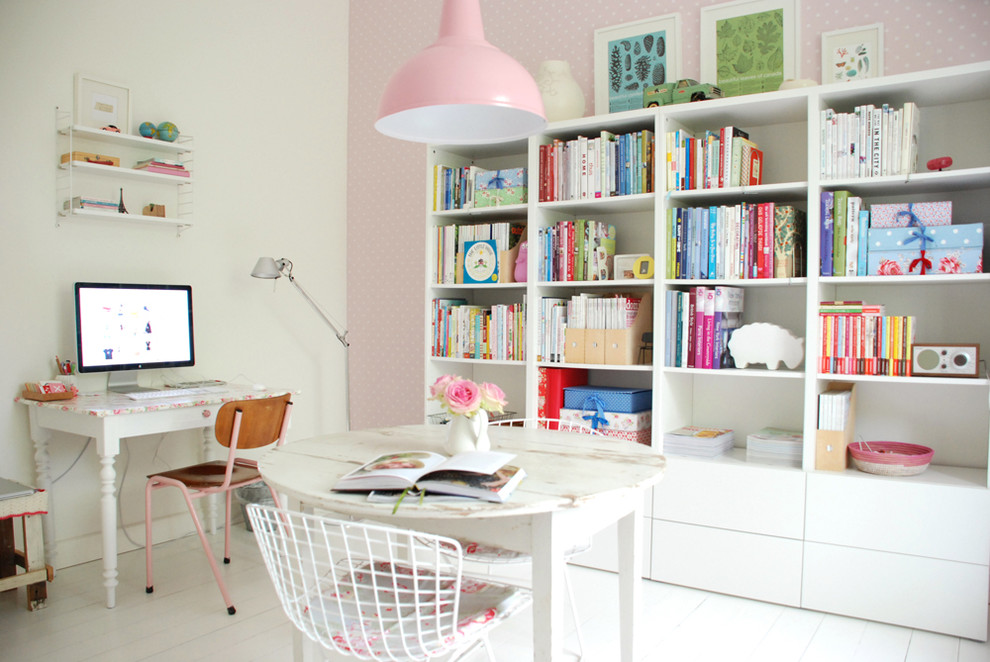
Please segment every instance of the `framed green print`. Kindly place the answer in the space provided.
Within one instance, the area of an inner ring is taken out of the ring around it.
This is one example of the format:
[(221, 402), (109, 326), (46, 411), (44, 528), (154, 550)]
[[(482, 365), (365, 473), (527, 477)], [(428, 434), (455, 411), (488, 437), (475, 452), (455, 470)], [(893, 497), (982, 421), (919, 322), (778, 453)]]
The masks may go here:
[(797, 0), (740, 0), (701, 8), (701, 81), (713, 83), (722, 89), (724, 96), (736, 96), (777, 90), (785, 80), (798, 78), (800, 55), (796, 44), (799, 25)]

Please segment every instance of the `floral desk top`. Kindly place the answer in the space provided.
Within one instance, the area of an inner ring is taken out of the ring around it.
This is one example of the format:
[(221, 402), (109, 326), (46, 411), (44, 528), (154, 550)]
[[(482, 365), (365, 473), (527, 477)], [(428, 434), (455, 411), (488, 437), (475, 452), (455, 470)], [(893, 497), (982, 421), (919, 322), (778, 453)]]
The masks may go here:
[(133, 400), (124, 395), (111, 392), (81, 393), (69, 400), (35, 401), (19, 396), (14, 401), (28, 405), (59, 410), (74, 413), (101, 417), (220, 404), (230, 401), (278, 397), (291, 391), (284, 389), (271, 389), (257, 390), (249, 386), (227, 385), (223, 391), (204, 394), (157, 398), (145, 400)]

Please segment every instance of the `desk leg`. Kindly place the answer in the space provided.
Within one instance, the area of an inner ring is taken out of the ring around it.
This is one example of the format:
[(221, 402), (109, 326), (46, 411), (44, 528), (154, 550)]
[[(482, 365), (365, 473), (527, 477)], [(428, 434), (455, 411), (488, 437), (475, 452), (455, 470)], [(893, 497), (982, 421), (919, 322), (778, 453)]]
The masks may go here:
[[(218, 494), (206, 496), (203, 500), (205, 508), (204, 514), (210, 534), (215, 534), (217, 529)], [(212, 426), (203, 428), (203, 446), (202, 457), (204, 462), (210, 461), (212, 458), (215, 443), (217, 443), (215, 437), (215, 428)]]
[(535, 515), (532, 524), (532, 539), (533, 560), (532, 564), (533, 616), (534, 662), (554, 662), (562, 659), (564, 634), (563, 621), (564, 579), (565, 566), (558, 519), (551, 512)]
[(116, 603), (117, 569), (117, 535), (115, 487), (116, 474), (114, 464), (116, 453), (112, 453), (100, 448), (99, 453), (99, 460), (102, 468), (99, 473), (101, 486), (101, 510), (103, 545), (103, 574), (107, 600), (107, 608), (114, 608)]
[(30, 407), (30, 435), (35, 447), (36, 480), (38, 488), (45, 490), (48, 494), (48, 513), (42, 517), (45, 557), (46, 563), (54, 568), (56, 564), (56, 555), (54, 521), (54, 498), (51, 488), (50, 457), (48, 449), (52, 434), (50, 430), (42, 427), (36, 423), (34, 407)]
[(638, 652), (636, 634), (640, 631), (638, 627), (641, 613), (642, 593), (642, 510), (641, 499), (637, 497), (635, 508), (618, 521), (617, 532), (619, 579), (621, 662), (633, 662), (640, 659)]

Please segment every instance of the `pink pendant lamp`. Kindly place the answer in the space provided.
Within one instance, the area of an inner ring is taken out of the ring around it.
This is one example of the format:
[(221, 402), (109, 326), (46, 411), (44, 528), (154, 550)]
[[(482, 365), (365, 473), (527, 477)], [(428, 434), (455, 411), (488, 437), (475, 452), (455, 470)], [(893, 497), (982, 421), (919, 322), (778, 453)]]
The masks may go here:
[(409, 141), (442, 144), (484, 144), (522, 139), (539, 131), (547, 124), (540, 92), (533, 78), (523, 66), (485, 40), (479, 0), (444, 0), (438, 40), (403, 65), (389, 80), (380, 103), (376, 129), (387, 136)]

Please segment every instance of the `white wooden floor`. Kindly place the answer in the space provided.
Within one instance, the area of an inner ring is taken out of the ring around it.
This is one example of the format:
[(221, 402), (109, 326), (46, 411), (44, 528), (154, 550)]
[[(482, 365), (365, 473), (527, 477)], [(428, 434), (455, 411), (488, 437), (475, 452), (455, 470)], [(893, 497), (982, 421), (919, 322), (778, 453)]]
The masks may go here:
[[(291, 628), (280, 609), (251, 535), (241, 525), (235, 528), (232, 564), (225, 569), (238, 614), (228, 615), (195, 536), (157, 545), (155, 593), (145, 594), (143, 550), (121, 555), (117, 609), (104, 608), (100, 561), (61, 570), (49, 587), (48, 608), (30, 614), (24, 607), (24, 588), (0, 594), (0, 659), (4, 662), (32, 662), (40, 660), (114, 662), (196, 660), (252, 662), (288, 662), (291, 658)], [(815, 662), (848, 661), (963, 662), (990, 661), (990, 646), (968, 640), (762, 603), (645, 581), (642, 642), (643, 660), (679, 662)], [(589, 662), (609, 662), (618, 658), (615, 576), (574, 566), (570, 570), (578, 596)], [(531, 659), (529, 614), (525, 614), (498, 629), (493, 638), (499, 662), (524, 662)], [(213, 540), (218, 556), (222, 549), (222, 532)]]

